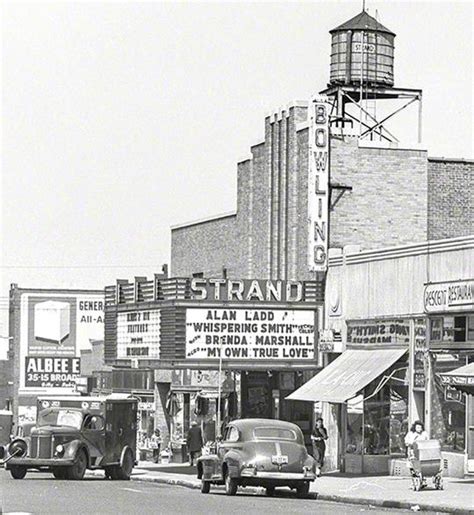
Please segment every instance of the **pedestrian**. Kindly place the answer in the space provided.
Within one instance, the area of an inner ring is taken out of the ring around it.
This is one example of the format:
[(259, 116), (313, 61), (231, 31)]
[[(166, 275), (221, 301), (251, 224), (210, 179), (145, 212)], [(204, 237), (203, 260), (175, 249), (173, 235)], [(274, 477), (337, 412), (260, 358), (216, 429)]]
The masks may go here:
[(190, 466), (193, 466), (195, 459), (199, 457), (203, 444), (201, 429), (198, 425), (196, 421), (193, 421), (187, 435), (187, 442), (188, 450), (189, 454)]
[(413, 445), (415, 441), (425, 441), (429, 439), (427, 432), (424, 430), (424, 426), (421, 421), (417, 420), (412, 425), (410, 429), (407, 433), (405, 437), (405, 444), (407, 448), (407, 463), (412, 477), (415, 477), (416, 475), (413, 462), (414, 458), (414, 454)]
[(160, 454), (161, 440), (161, 436), (160, 429), (156, 428), (149, 441), (150, 448), (152, 449), (153, 461), (154, 463), (158, 463)]
[(328, 438), (327, 430), (324, 426), (323, 420), (322, 418), (318, 418), (312, 433), (311, 437), (313, 448), (313, 456), (316, 462), (316, 474), (319, 478), (321, 475), (321, 470), (324, 464), (324, 459), (326, 446), (325, 442)]

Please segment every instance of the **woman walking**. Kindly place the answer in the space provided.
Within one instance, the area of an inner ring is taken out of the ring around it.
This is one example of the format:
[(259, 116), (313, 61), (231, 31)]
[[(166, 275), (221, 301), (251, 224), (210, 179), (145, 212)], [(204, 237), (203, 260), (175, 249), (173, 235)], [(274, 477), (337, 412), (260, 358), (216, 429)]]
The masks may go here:
[(327, 430), (324, 426), (323, 419), (319, 417), (316, 421), (316, 424), (312, 433), (311, 437), (313, 448), (313, 456), (316, 461), (316, 474), (319, 478), (321, 475), (321, 470), (324, 464), (324, 459), (326, 446), (325, 442), (328, 438)]

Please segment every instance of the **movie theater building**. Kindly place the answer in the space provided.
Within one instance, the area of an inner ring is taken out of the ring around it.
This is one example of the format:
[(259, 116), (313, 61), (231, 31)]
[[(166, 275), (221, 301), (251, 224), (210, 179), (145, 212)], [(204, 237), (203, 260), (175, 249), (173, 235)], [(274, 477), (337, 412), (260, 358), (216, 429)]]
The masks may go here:
[(160, 429), (165, 442), (170, 442), (175, 462), (185, 458), (184, 443), (191, 421), (200, 422), (206, 441), (214, 441), (220, 424), (237, 417), (277, 418), (297, 422), (305, 433), (309, 444), (313, 405), (288, 402), (284, 398), (313, 376), (318, 368), (317, 337), (322, 318), (322, 290), (319, 283), (312, 281), (254, 280), (187, 278), (155, 278), (151, 280), (137, 277), (134, 283), (121, 282), (106, 288), (105, 323), (105, 354), (107, 363), (114, 365), (114, 372), (132, 376), (138, 372), (154, 371), (155, 423)]
[(474, 471), (474, 402), (472, 386), (474, 382), (474, 236), (469, 236), (366, 251), (351, 247), (330, 257), (325, 306), (325, 329), (319, 348), (328, 365), (290, 398), (323, 402), (325, 419), (329, 427), (328, 468), (357, 473), (381, 473), (406, 474), (404, 437), (411, 423), (418, 419), (424, 421), (429, 436), (440, 440), (443, 453), (443, 466), (447, 475), (460, 477)]

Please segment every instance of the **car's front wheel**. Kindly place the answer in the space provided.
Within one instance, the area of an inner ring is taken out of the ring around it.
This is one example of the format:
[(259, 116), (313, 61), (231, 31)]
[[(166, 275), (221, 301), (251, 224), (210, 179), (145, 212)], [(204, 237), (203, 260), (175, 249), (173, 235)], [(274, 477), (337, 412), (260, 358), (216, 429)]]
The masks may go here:
[(310, 488), (310, 483), (309, 481), (305, 481), (297, 485), (297, 493), (298, 497), (305, 497), (308, 495)]
[(201, 493), (206, 494), (208, 494), (210, 491), (210, 482), (208, 481), (202, 480), (201, 483)]
[(227, 495), (231, 496), (236, 495), (238, 486), (237, 480), (235, 478), (231, 478), (229, 474), (227, 473), (225, 477), (225, 489), (226, 495)]

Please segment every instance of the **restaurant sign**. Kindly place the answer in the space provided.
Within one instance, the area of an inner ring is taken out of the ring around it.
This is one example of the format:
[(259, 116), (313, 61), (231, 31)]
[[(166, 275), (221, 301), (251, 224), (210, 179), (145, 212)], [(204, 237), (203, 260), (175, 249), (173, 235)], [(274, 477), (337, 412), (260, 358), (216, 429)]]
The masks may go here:
[(398, 319), (392, 320), (370, 320), (347, 322), (347, 343), (352, 345), (365, 344), (408, 345), (410, 337), (410, 325), (408, 320)]
[(424, 295), (424, 308), (426, 313), (456, 312), (474, 309), (474, 279), (466, 280), (443, 283), (429, 284), (425, 286)]
[(315, 344), (315, 312), (311, 310), (228, 309), (201, 309), (189, 308), (186, 313), (186, 359), (218, 359), (233, 360), (237, 359), (260, 360), (264, 359), (279, 360), (315, 360), (314, 348)]

